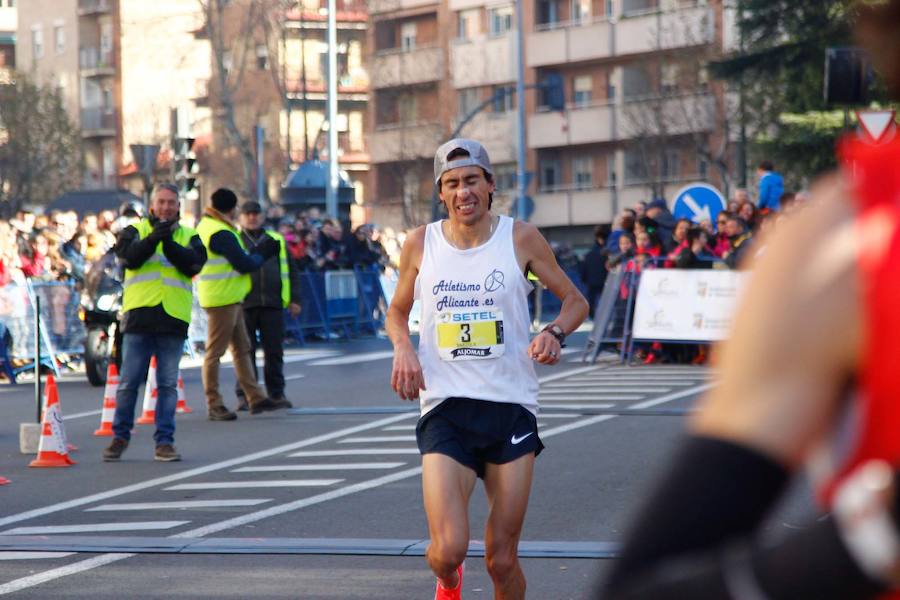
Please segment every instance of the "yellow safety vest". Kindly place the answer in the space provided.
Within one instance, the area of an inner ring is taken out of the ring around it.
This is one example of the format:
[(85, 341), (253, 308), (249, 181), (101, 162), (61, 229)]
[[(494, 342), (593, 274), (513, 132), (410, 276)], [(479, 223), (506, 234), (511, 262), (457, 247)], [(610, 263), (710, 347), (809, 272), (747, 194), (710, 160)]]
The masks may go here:
[(286, 309), (290, 302), (290, 292), (289, 269), (288, 257), (285, 240), (283, 236), (275, 232), (267, 231), (266, 233), (277, 241), (278, 241), (280, 246), (279, 255), (281, 286), (281, 296), (283, 305)]
[(221, 231), (229, 231), (235, 236), (242, 249), (246, 249), (243, 241), (235, 228), (217, 219), (206, 216), (201, 219), (197, 228), (197, 232), (207, 250), (208, 259), (198, 277), (198, 297), (201, 307), (208, 308), (240, 303), (249, 292), (251, 288), (251, 280), (249, 274), (242, 274), (235, 270), (225, 257), (212, 251), (210, 247), (210, 240), (212, 236)]
[[(163, 243), (159, 241), (153, 254), (139, 269), (125, 269), (123, 307), (126, 312), (137, 308), (157, 306), (161, 304), (166, 314), (190, 324), (193, 297), (191, 279), (183, 274), (169, 262), (162, 251)], [(174, 242), (188, 248), (191, 238), (198, 232), (185, 226), (179, 226), (172, 235)], [(138, 232), (140, 240), (146, 238), (154, 229), (147, 218), (132, 225)]]

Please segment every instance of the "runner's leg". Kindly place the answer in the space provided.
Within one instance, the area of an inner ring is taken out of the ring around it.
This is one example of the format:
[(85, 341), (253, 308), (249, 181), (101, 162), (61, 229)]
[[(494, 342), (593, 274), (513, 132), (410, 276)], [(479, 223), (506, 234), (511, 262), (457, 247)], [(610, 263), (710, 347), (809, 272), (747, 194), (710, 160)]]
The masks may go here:
[(436, 453), (423, 454), (423, 471), (422, 475), (424, 503), (429, 526), (430, 542), (426, 555), (430, 567), (445, 588), (455, 588), (458, 582), (456, 569), (464, 560), (468, 549), (469, 537), (468, 503), (476, 481), (476, 473), (448, 456)]
[(487, 464), (484, 481), (490, 509), (485, 531), (485, 562), (495, 588), (495, 600), (521, 600), (525, 598), (526, 581), (518, 560), (517, 550), (528, 502), (532, 479), (535, 458), (534, 454), (527, 454), (515, 460), (502, 464)]

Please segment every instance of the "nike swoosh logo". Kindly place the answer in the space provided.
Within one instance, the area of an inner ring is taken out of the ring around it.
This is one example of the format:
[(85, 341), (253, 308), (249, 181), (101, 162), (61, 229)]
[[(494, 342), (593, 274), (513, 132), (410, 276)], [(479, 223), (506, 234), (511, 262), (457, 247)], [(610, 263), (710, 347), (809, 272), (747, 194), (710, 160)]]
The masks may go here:
[(514, 445), (518, 444), (527, 438), (535, 432), (530, 432), (520, 437), (513, 435), (511, 439), (511, 443)]

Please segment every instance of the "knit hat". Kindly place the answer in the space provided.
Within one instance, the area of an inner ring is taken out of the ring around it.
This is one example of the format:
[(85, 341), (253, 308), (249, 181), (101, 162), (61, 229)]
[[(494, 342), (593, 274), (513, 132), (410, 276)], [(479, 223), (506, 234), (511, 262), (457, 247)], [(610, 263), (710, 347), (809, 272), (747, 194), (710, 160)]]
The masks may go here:
[(211, 199), (213, 208), (220, 212), (225, 213), (231, 211), (237, 204), (238, 200), (236, 194), (231, 190), (227, 188), (219, 188), (211, 194)]

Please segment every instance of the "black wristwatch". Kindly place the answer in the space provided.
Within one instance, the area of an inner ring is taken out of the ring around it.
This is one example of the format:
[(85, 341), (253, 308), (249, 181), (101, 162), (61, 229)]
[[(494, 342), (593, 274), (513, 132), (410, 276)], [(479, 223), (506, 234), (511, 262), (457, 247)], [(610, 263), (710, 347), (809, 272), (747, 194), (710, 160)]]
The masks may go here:
[(551, 323), (541, 330), (542, 332), (546, 332), (552, 335), (559, 343), (561, 348), (565, 347), (565, 343), (566, 335), (560, 326), (554, 323)]

